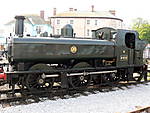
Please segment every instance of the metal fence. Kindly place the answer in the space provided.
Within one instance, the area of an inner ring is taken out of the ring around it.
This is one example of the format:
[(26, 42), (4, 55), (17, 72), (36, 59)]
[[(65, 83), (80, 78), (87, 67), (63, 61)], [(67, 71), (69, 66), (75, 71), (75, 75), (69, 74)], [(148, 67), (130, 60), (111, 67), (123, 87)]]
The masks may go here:
[(143, 52), (143, 58), (148, 59), (150, 59), (150, 44), (148, 44)]

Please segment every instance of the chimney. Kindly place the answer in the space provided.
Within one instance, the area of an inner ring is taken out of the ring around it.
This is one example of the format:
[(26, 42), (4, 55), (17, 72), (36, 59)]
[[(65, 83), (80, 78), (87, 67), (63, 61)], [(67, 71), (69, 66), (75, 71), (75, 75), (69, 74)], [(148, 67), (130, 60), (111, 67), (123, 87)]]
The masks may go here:
[(116, 11), (114, 10), (109, 10), (110, 13), (115, 16), (116, 15)]
[(94, 12), (94, 5), (92, 5), (91, 8), (92, 8), (92, 12)]
[(56, 14), (56, 8), (54, 8), (53, 11), (53, 16), (57, 15)]
[(23, 37), (24, 27), (24, 23), (25, 17), (23, 16), (15, 16), (16, 21), (15, 24), (15, 34), (19, 37)]
[(44, 10), (41, 10), (40, 12), (40, 16), (43, 20), (44, 18)]
[(69, 8), (69, 11), (73, 11), (73, 8)]
[(74, 11), (77, 11), (77, 9), (74, 9)]

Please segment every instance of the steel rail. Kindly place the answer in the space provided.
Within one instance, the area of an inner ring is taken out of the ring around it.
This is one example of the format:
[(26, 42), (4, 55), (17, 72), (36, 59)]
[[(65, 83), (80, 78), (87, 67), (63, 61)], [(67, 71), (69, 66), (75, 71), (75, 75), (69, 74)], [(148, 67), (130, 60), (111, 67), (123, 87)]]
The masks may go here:
[[(3, 104), (13, 102), (19, 101), (21, 102), (25, 102), (25, 100), (32, 99), (36, 102), (41, 101), (40, 98), (44, 98), (46, 97), (50, 99), (53, 99), (54, 96), (59, 96), (61, 98), (66, 98), (63, 96), (67, 95), (71, 95), (73, 96), (75, 94), (80, 93), (81, 95), (85, 95), (89, 96), (84, 92), (87, 92), (95, 94), (95, 91), (104, 92), (112, 91), (120, 89), (125, 89), (122, 87), (127, 87), (128, 89), (128, 86), (133, 85), (142, 84), (150, 82), (150, 81), (145, 82), (143, 81), (144, 82), (139, 82), (125, 83), (127, 82), (123, 83), (113, 84), (108, 84), (103, 86), (99, 85), (94, 85), (86, 87), (79, 87), (74, 89), (74, 88), (65, 89), (58, 87), (56, 87), (51, 90), (43, 90), (35, 92), (29, 91), (26, 89), (22, 90), (20, 89), (16, 89), (14, 90), (14, 94), (11, 93), (11, 90), (0, 91), (0, 94), (5, 94), (6, 92), (6, 98), (1, 98), (0, 96), (0, 103)], [(18, 97), (17, 94), (17, 93), (20, 93)], [(115, 88), (117, 87), (118, 89)], [(113, 89), (114, 88), (116, 89)]]

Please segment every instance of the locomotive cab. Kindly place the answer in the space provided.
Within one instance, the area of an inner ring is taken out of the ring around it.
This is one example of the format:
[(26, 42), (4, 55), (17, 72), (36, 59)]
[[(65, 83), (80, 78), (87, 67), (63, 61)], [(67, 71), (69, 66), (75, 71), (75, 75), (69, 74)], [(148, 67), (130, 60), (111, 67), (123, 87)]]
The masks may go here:
[(128, 30), (119, 29), (115, 40), (116, 42), (117, 48), (116, 48), (117, 64), (119, 66), (138, 66), (142, 64), (143, 64), (143, 51), (146, 45), (145, 41), (139, 39), (138, 37), (138, 33), (136, 31)]

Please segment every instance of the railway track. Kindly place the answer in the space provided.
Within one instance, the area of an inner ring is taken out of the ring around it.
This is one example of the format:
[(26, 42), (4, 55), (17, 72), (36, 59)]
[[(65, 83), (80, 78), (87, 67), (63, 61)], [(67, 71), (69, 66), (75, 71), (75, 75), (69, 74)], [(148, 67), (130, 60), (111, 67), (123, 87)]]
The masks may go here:
[(124, 90), (130, 86), (133, 85), (144, 84), (146, 85), (149, 81), (145, 82), (145, 81), (141, 82), (124, 82), (117, 84), (111, 84), (104, 86), (97, 85), (86, 87), (88, 88), (83, 87), (77, 88), (75, 90), (71, 88), (69, 89), (63, 89), (59, 87), (56, 87), (52, 90), (45, 90), (39, 91), (35, 93), (36, 92), (30, 92), (26, 89), (23, 90), (19, 89), (15, 89), (13, 95), (11, 91), (12, 90), (6, 90), (0, 91), (0, 102), (1, 104), (4, 108), (9, 106), (25, 104), (35, 103), (41, 101), (48, 100), (46, 99), (54, 100), (58, 98), (66, 99), (69, 98), (75, 98), (81, 96), (81, 95), (86, 96), (90, 95), (91, 94), (95, 94), (99, 92), (104, 92), (115, 91), (119, 89)]
[(138, 106), (138, 109), (130, 112), (128, 113), (150, 113), (150, 106), (148, 107), (143, 107), (145, 108)]

